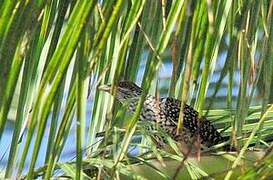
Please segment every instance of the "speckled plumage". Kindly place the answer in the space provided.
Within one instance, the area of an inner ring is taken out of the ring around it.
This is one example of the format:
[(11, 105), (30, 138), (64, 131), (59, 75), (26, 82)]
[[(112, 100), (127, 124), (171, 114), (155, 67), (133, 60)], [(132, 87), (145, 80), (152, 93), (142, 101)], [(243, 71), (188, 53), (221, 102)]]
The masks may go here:
[[(145, 101), (140, 116), (140, 120), (146, 120), (155, 122), (159, 124), (174, 140), (179, 141), (188, 141), (185, 139), (194, 139), (199, 135), (202, 144), (208, 147), (219, 143), (224, 140), (220, 133), (216, 130), (212, 124), (205, 118), (198, 120), (198, 112), (193, 109), (193, 108), (186, 104), (184, 106), (183, 124), (183, 128), (179, 135), (177, 135), (177, 125), (181, 104), (179, 100), (172, 98), (162, 98), (158, 99), (155, 97), (148, 94)], [(139, 99), (142, 93), (142, 89), (135, 84), (131, 82), (127, 81), (123, 81), (118, 83), (117, 90), (117, 99), (122, 103), (128, 102), (129, 106), (129, 111), (134, 112), (137, 105)], [(192, 143), (191, 141), (186, 143)]]

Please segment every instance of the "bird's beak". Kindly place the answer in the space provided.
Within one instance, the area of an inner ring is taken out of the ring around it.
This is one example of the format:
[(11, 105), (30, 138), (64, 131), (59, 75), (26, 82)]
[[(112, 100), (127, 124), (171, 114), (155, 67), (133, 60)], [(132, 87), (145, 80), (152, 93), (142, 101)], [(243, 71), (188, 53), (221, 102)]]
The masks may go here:
[(111, 85), (105, 85), (107, 84), (103, 85), (100, 85), (98, 88), (98, 89), (106, 92), (110, 92), (111, 88)]

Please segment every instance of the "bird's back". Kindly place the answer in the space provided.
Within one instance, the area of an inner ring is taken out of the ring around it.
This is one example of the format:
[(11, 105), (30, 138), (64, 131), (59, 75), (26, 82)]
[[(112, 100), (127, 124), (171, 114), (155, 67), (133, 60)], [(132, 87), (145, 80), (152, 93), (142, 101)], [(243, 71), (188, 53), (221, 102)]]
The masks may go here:
[[(190, 106), (186, 104), (184, 105), (183, 114), (183, 128), (188, 130), (190, 132), (191, 136), (200, 136), (201, 143), (209, 147), (210, 146), (217, 144), (223, 141), (224, 140), (220, 133), (214, 127), (209, 120), (208, 121), (205, 117), (199, 118), (198, 112), (195, 110)], [(174, 124), (178, 122), (181, 103), (179, 100), (172, 98), (162, 98), (161, 101), (161, 110), (165, 116), (166, 120), (169, 121), (174, 121)]]
[[(141, 120), (146, 120), (153, 121), (159, 125), (163, 129), (176, 140), (186, 139), (187, 137), (196, 138), (199, 136), (202, 144), (208, 147), (219, 143), (224, 140), (220, 133), (216, 130), (209, 120), (203, 117), (204, 118), (199, 119), (198, 112), (190, 106), (186, 104), (184, 105), (183, 124), (182, 132), (177, 134), (177, 126), (181, 104), (179, 100), (172, 98), (162, 98), (158, 99), (153, 96), (148, 95), (144, 103), (140, 117)], [(134, 112), (138, 102), (138, 98), (129, 103), (129, 107), (130, 111)]]

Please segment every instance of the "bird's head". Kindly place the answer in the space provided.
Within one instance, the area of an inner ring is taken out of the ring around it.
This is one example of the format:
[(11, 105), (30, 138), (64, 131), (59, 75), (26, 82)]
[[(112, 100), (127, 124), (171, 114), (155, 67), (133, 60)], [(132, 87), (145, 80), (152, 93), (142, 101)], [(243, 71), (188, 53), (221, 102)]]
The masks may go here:
[[(116, 95), (117, 99), (121, 102), (123, 102), (127, 100), (141, 96), (142, 90), (141, 88), (134, 83), (129, 81), (121, 81), (117, 84)], [(99, 89), (104, 91), (110, 93), (111, 88), (111, 84), (107, 84), (109, 85), (103, 85), (99, 86)]]

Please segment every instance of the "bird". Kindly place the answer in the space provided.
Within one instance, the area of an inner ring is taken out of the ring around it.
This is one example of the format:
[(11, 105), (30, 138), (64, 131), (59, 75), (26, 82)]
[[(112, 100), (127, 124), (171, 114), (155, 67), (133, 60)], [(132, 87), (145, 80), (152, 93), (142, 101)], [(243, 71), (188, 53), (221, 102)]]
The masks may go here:
[[(194, 108), (189, 105), (185, 103), (183, 107), (183, 124), (182, 131), (177, 132), (179, 115), (181, 106), (181, 101), (172, 97), (164, 97), (158, 98), (154, 96), (148, 94), (145, 100), (139, 117), (140, 121), (150, 121), (155, 123), (167, 133), (171, 136), (173, 140), (182, 142), (191, 145), (196, 142), (197, 138), (199, 138), (199, 143), (205, 147), (210, 147), (217, 144), (224, 142), (226, 140), (207, 118), (203, 117), (200, 118), (198, 112)], [(130, 81), (121, 81), (117, 83), (116, 92), (116, 98), (119, 102), (123, 104), (127, 104), (129, 109), (130, 113), (134, 113), (138, 104), (139, 100), (143, 93), (143, 89), (134, 83)], [(110, 93), (111, 88), (111, 84), (100, 85), (99, 89), (106, 92)]]

